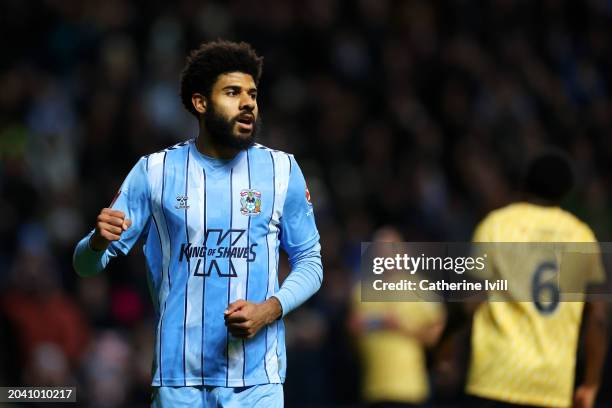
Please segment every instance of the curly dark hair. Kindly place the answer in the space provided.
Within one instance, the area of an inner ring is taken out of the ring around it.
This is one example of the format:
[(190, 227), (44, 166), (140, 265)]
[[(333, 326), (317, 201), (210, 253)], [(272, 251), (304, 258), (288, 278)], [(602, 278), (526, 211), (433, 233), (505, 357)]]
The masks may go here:
[(556, 205), (560, 203), (571, 190), (573, 188), (575, 177), (570, 157), (564, 152), (555, 148), (548, 148), (538, 154), (529, 161), (523, 179), (523, 188), (524, 192), (535, 197)]
[(180, 95), (183, 105), (189, 112), (198, 117), (198, 113), (193, 106), (191, 98), (194, 93), (200, 93), (209, 98), (213, 85), (220, 74), (232, 72), (241, 72), (251, 75), (258, 86), (263, 67), (263, 57), (258, 56), (250, 44), (243, 42), (237, 43), (224, 40), (218, 40), (201, 44), (197, 49), (191, 51), (180, 77)]

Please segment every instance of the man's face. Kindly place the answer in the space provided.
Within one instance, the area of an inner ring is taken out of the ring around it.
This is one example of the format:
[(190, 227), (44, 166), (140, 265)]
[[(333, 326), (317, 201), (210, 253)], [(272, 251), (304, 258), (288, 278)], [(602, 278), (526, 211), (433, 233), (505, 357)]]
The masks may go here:
[(220, 74), (212, 88), (206, 111), (203, 117), (205, 126), (213, 140), (221, 146), (239, 149), (249, 148), (253, 144), (258, 128), (258, 121), (257, 90), (252, 75), (240, 72)]

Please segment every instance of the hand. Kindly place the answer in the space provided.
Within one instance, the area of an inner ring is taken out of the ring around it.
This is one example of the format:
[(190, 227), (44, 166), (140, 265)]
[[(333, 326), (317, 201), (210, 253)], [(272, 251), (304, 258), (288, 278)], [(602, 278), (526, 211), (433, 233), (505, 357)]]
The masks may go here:
[(402, 331), (403, 327), (399, 319), (396, 314), (392, 312), (388, 312), (383, 315), (382, 320), (382, 327), (387, 330), (396, 331)]
[(121, 238), (121, 234), (131, 226), (132, 222), (126, 218), (123, 212), (107, 208), (103, 208), (97, 218), (95, 229), (95, 231), (90, 240), (90, 248), (96, 251), (104, 251), (110, 244), (110, 242), (119, 240)]
[(236, 337), (249, 339), (255, 336), (258, 331), (264, 326), (274, 322), (282, 313), (282, 309), (279, 301), (274, 296), (262, 303), (253, 303), (240, 299), (230, 304), (224, 313), (225, 323), (232, 335)]
[(574, 408), (593, 408), (598, 389), (598, 387), (594, 385), (580, 385), (576, 390), (574, 394)]

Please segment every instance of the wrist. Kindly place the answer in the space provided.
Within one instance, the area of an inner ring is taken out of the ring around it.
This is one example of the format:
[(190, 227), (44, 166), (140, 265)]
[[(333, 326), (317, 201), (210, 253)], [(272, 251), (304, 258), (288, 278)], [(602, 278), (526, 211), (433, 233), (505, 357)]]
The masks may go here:
[(270, 324), (279, 319), (282, 315), (282, 307), (279, 300), (276, 297), (272, 296), (263, 303), (266, 308), (266, 324)]
[(99, 252), (106, 250), (106, 249), (110, 243), (103, 238), (104, 237), (98, 236), (95, 232), (90, 238), (88, 242), (88, 246), (92, 251)]

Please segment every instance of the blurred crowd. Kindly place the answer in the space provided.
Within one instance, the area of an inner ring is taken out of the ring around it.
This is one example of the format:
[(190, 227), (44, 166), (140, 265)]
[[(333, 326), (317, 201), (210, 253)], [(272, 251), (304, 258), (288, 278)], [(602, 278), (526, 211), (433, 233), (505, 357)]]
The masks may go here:
[[(78, 384), (81, 401), (95, 407), (144, 406), (148, 404), (154, 321), (140, 249), (135, 247), (130, 257), (115, 260), (103, 275), (80, 280), (70, 267), (74, 244), (92, 227), (98, 210), (107, 205), (138, 157), (197, 135), (197, 122), (183, 109), (178, 94), (178, 80), (187, 52), (205, 40), (220, 38), (248, 41), (265, 59), (259, 99), (263, 122), (259, 143), (295, 154), (305, 174), (315, 207), (324, 255), (324, 284), (319, 294), (287, 319), (289, 368), (285, 393), (288, 406), (348, 405), (359, 403), (359, 367), (346, 323), (352, 288), (358, 278), (360, 247), (380, 225), (394, 225), (408, 241), (468, 241), (477, 222), (489, 211), (515, 199), (523, 162), (543, 145), (554, 144), (569, 152), (575, 160), (578, 185), (565, 207), (590, 224), (601, 241), (612, 240), (612, 141), (612, 2), (604, 0), (566, 1), (493, 0), (411, 1), (387, 0), (221, 1), (11, 0), (0, 2), (0, 284), (0, 385), (31, 384)], [(439, 381), (432, 400), (460, 400), (461, 378)], [(438, 353), (465, 354), (462, 344), (448, 344)]]

